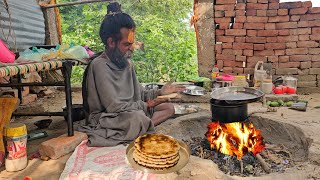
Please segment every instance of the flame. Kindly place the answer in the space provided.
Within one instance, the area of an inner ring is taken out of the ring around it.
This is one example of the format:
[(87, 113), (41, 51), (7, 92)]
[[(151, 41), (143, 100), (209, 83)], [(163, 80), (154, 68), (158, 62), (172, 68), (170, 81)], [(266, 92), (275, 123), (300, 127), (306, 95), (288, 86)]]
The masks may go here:
[(242, 156), (249, 152), (251, 152), (255, 155), (263, 150), (265, 146), (260, 130), (255, 129), (252, 123), (247, 124), (238, 122), (225, 124), (221, 124), (218, 122), (213, 122), (208, 125), (208, 132), (206, 133), (207, 139), (210, 143), (211, 149), (215, 149), (220, 151), (221, 153), (231, 155), (235, 155), (240, 160)]

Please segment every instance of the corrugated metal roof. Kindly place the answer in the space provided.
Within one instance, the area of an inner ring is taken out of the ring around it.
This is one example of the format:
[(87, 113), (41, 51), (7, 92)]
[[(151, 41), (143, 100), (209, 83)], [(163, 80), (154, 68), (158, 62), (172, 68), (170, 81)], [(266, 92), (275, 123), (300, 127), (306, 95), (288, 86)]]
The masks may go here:
[[(13, 51), (15, 51), (15, 47), (14, 42), (16, 42), (16, 47), (19, 52), (32, 46), (39, 45), (45, 45), (45, 24), (42, 10), (36, 1), (37, 0), (0, 0), (0, 37), (5, 43), (8, 43), (9, 48)], [(5, 7), (6, 7), (4, 3), (5, 1), (8, 3), (9, 11), (11, 15), (11, 26), (10, 21), (9, 15)], [(9, 33), (10, 28), (13, 30), (13, 33)], [(13, 34), (13, 37), (10, 36), (8, 37), (9, 34)], [(5, 39), (8, 39), (8, 42), (5, 41)]]

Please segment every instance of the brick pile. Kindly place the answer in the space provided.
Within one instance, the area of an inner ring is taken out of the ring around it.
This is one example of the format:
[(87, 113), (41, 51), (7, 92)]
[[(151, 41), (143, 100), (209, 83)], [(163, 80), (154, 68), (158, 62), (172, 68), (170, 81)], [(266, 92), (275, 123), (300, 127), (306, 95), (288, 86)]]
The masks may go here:
[(298, 87), (320, 87), (320, 49), (319, 45), (320, 37), (320, 7), (312, 7), (311, 1), (300, 2), (291, 2), (279, 3), (279, 0), (216, 0), (216, 5), (214, 6), (216, 31), (215, 29), (216, 41), (215, 50), (218, 67), (227, 73), (242, 74), (253, 74), (255, 64), (259, 61), (272, 62), (273, 68), (273, 74), (280, 75), (292, 75), (298, 78)]

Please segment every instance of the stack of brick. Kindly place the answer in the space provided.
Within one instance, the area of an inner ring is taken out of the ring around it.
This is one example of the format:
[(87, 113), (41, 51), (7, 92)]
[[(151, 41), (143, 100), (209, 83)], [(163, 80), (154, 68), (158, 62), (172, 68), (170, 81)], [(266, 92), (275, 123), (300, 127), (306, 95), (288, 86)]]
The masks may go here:
[(279, 0), (216, 0), (215, 10), (216, 40), (215, 50), (218, 67), (228, 73), (243, 74), (253, 74), (255, 64), (259, 61), (272, 62), (273, 68), (273, 73), (277, 75), (293, 75), (298, 77), (298, 87), (320, 87), (320, 49), (319, 45), (320, 37), (320, 7), (312, 7), (311, 1), (301, 2), (291, 2), (279, 3)]

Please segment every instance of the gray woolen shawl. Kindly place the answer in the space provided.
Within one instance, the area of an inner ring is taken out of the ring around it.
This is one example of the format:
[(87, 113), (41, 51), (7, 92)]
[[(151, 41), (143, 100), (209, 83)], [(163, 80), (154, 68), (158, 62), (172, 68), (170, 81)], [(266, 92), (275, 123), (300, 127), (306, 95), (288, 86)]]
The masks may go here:
[(85, 84), (87, 91), (87, 103), (89, 111), (89, 115), (86, 125), (79, 128), (79, 130), (88, 134), (88, 146), (115, 146), (122, 143), (129, 143), (139, 136), (148, 133), (154, 133), (154, 126), (150, 118), (151, 115), (147, 108), (146, 99), (154, 99), (159, 93), (159, 91), (150, 90), (148, 91), (143, 88), (138, 81), (133, 67), (130, 63), (126, 68), (122, 69), (118, 68), (112, 61), (111, 62), (105, 53), (93, 60), (87, 68), (86, 84)]

